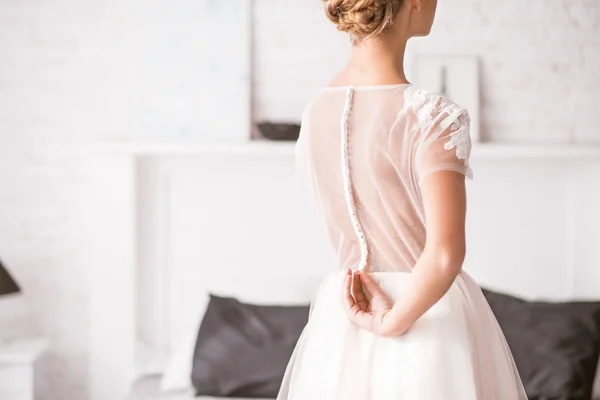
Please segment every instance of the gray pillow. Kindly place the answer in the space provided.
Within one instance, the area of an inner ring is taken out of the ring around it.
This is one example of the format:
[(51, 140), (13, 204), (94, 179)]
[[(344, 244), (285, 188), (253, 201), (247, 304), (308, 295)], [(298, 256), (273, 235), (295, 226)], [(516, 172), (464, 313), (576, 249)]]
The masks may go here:
[(209, 303), (198, 333), (194, 354), (191, 379), (197, 395), (211, 396), (261, 398), (275, 398), (279, 390), (287, 364), (302, 331), (308, 320), (309, 306), (269, 306), (246, 304), (235, 299), (215, 296), (211, 294)]
[(600, 353), (600, 302), (530, 302), (514, 297), (487, 290), (483, 291), (505, 335), (527, 393), (529, 400), (591, 400), (593, 384)]

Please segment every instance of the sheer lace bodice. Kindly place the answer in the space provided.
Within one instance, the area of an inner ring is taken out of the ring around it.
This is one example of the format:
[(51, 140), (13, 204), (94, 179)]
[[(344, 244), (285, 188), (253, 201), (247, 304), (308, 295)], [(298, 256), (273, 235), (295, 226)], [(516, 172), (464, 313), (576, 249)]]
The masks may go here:
[(527, 400), (526, 394), (509, 348), (498, 324), (479, 287), (464, 270), (458, 275), (448, 291), (399, 338), (380, 336), (351, 324), (341, 302), (346, 274), (341, 268), (362, 268), (392, 300), (398, 302), (414, 295), (414, 274), (409, 273), (424, 249), (426, 234), (421, 185), (428, 176), (439, 170), (454, 171), (472, 177), (468, 162), (470, 154), (469, 117), (466, 111), (442, 96), (424, 92), (407, 85), (326, 88), (315, 97), (304, 112), (300, 137), (296, 146), (296, 172), (320, 210), (338, 261), (333, 271), (325, 276), (311, 303), (310, 318), (288, 363), (277, 400), (389, 400), (396, 399)]
[(324, 218), (330, 241), (337, 255), (337, 268), (363, 267), (372, 272), (389, 271), (411, 271), (425, 245), (425, 219), (420, 189), (421, 182), (431, 173), (442, 170), (456, 171), (470, 178), (472, 174), (468, 163), (471, 146), (469, 135), (469, 117), (466, 111), (442, 96), (415, 89), (409, 85), (391, 85), (375, 87), (331, 87), (323, 89), (310, 103), (304, 112), (300, 137), (296, 146), (296, 168), (301, 181), (310, 191)]

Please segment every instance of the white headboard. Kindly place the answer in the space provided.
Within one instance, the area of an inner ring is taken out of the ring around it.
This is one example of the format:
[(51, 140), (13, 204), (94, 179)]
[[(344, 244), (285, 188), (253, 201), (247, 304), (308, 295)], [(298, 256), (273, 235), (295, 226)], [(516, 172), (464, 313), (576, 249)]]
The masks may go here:
[[(91, 366), (91, 399), (124, 399), (136, 372), (136, 345), (140, 340), (166, 355), (170, 354), (190, 324), (194, 324), (206, 298), (206, 288), (227, 285), (240, 285), (263, 278), (301, 293), (309, 293), (333, 265), (333, 257), (318, 217), (297, 193), (293, 180), (293, 145), (285, 143), (249, 143), (225, 145), (136, 143), (98, 146), (93, 152), (97, 184), (93, 192), (90, 225), (92, 263)], [(480, 144), (473, 151), (474, 181), (469, 182), (468, 253), (465, 269), (485, 286), (529, 298), (563, 299), (578, 298), (600, 298), (600, 168), (600, 150), (569, 147), (518, 147)]]

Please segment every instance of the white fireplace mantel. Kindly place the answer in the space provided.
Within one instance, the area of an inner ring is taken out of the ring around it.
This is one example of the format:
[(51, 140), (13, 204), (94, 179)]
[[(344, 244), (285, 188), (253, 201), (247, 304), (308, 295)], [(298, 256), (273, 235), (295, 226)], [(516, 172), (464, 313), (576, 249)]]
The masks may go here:
[[(116, 153), (145, 156), (170, 156), (204, 154), (275, 156), (293, 156), (295, 142), (287, 141), (254, 140), (208, 141), (157, 141), (141, 140), (142, 141), (96, 143), (93, 148), (96, 151), (104, 153)], [(593, 159), (600, 160), (600, 145), (569, 145), (563, 144), (547, 145), (525, 144), (487, 143), (477, 143), (473, 145), (472, 154), (472, 159), (499, 159), (567, 159), (576, 160)]]

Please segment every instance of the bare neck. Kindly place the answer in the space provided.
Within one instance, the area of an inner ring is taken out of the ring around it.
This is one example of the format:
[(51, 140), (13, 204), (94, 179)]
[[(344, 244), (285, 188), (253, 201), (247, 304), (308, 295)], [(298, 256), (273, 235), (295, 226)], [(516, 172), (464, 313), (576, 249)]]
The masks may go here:
[(359, 44), (354, 45), (351, 57), (347, 65), (331, 83), (333, 85), (353, 85), (362, 86), (399, 84), (408, 82), (404, 70), (404, 59), (406, 44), (406, 40), (394, 40), (388, 37), (379, 37), (367, 40)]

